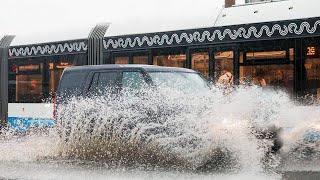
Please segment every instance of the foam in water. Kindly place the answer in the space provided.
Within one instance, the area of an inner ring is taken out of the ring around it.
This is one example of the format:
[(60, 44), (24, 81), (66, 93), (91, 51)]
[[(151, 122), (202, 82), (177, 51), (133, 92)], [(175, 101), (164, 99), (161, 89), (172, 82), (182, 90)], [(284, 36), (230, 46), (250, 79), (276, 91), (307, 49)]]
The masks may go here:
[[(152, 164), (195, 169), (205, 164), (211, 163), (236, 170), (244, 169), (248, 171), (261, 171), (261, 159), (272, 144), (268, 142), (259, 141), (251, 134), (251, 127), (258, 125), (265, 126), (274, 122), (276, 118), (272, 116), (277, 107), (271, 106), (275, 103), (258, 97), (264, 92), (258, 88), (242, 88), (237, 89), (231, 94), (227, 95), (219, 88), (215, 88), (211, 91), (189, 95), (182, 92), (164, 88), (159, 91), (148, 91), (138, 92), (144, 96), (131, 96), (131, 92), (126, 92), (123, 96), (115, 98), (111, 96), (75, 99), (59, 109), (62, 115), (62, 126), (67, 127), (63, 138), (68, 140), (64, 143), (63, 154), (85, 158), (89, 156), (97, 156), (89, 158), (106, 159), (117, 162)], [(266, 113), (263, 107), (270, 104)], [(275, 94), (279, 99), (280, 94)]]
[[(60, 130), (51, 132), (45, 135), (31, 135), (17, 138), (10, 135), (3, 136), (0, 148), (0, 161), (5, 162), (19, 161), (28, 162), (35, 162), (45, 159), (71, 159), (86, 160), (106, 163), (110, 166), (119, 166), (166, 167), (183, 170), (196, 170), (204, 166), (209, 167), (218, 165), (222, 167), (211, 167), (212, 171), (247, 172), (251, 174), (258, 174), (265, 171), (265, 166), (276, 168), (280, 162), (279, 157), (268, 153), (273, 142), (269, 140), (258, 140), (252, 133), (254, 128), (261, 128), (275, 125), (281, 127), (294, 127), (298, 126), (302, 129), (308, 128), (307, 124), (318, 121), (320, 113), (318, 106), (307, 107), (299, 106), (292, 102), (286, 93), (279, 91), (268, 90), (253, 86), (242, 86), (234, 89), (226, 94), (224, 90), (214, 86), (210, 92), (198, 92), (192, 95), (162, 87), (159, 91), (145, 90), (138, 92), (124, 91), (124, 95), (116, 98), (112, 95), (94, 96), (87, 98), (76, 98), (70, 99), (69, 103), (59, 107), (60, 117), (59, 116)], [(287, 138), (288, 133), (283, 135), (285, 141), (282, 153), (289, 152), (298, 140)], [(268, 160), (264, 159), (267, 153), (269, 156)]]

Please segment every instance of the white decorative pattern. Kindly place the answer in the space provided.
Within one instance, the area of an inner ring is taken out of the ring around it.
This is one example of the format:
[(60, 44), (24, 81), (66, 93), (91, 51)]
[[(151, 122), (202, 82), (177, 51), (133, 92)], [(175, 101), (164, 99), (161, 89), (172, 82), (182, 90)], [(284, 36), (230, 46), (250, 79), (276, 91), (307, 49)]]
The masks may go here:
[(164, 33), (161, 37), (159, 35), (147, 36), (130, 38), (130, 37), (124, 39), (120, 37), (121, 38), (115, 39), (110, 39), (104, 40), (104, 48), (107, 49), (114, 48), (112, 49), (123, 48), (127, 48), (142, 47), (143, 45), (152, 46), (159, 45), (157, 46), (167, 45), (171, 45), (174, 43), (179, 44), (183, 42), (189, 44), (197, 42), (201, 43), (205, 41), (211, 42), (220, 40), (221, 41), (228, 37), (232, 40), (235, 40), (239, 38), (247, 39), (251, 38), (255, 38), (259, 39), (264, 35), (270, 37), (276, 33), (283, 37), (289, 34), (293, 34), (300, 35), (304, 33), (312, 34), (316, 32), (320, 24), (320, 20), (317, 20), (312, 27), (309, 23), (305, 21), (301, 23), (300, 22), (300, 26), (295, 23), (291, 23), (287, 25), (274, 24), (271, 29), (268, 25), (264, 25), (258, 30), (255, 26), (251, 26), (247, 29), (243, 27), (238, 28), (237, 30), (233, 30), (228, 28), (221, 30), (217, 29), (212, 31), (206, 30), (202, 32), (197, 31), (188, 34), (184, 32), (180, 34), (174, 33), (170, 36)]
[[(286, 25), (280, 25), (278, 22), (272, 25), (259, 25), (260, 29), (254, 26), (240, 27), (236, 29), (232, 29), (232, 26), (224, 29), (220, 28), (213, 28), (201, 29), (192, 31), (192, 30), (181, 31), (173, 33), (170, 32), (159, 35), (160, 34), (143, 35), (132, 37), (113, 37), (104, 39), (103, 45), (105, 49), (131, 48), (135, 48), (157, 46), (167, 46), (183, 44), (202, 43), (209, 43), (222, 41), (243, 40), (256, 38), (256, 39), (268, 37), (285, 37), (291, 35), (313, 34), (319, 32), (320, 21), (318, 17), (315, 22), (310, 24), (309, 22), (305, 21), (298, 23), (292, 22)], [(85, 40), (82, 41), (72, 42), (54, 43), (46, 45), (34, 45), (22, 47), (13, 47), (9, 49), (9, 57), (19, 57), (48, 55), (69, 53), (76, 52), (86, 52), (88, 48)]]
[(49, 55), (55, 54), (76, 52), (87, 51), (87, 44), (83, 41), (81, 42), (63, 43), (57, 44), (32, 46), (31, 47), (11, 48), (9, 50), (9, 56), (13, 57), (24, 56), (29, 56), (44, 55), (48, 54)]

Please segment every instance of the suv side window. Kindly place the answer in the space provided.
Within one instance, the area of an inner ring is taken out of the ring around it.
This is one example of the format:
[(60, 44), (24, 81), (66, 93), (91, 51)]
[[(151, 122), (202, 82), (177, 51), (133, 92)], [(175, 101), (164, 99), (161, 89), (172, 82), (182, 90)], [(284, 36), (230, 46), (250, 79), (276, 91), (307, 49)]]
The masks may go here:
[(145, 80), (144, 76), (141, 72), (135, 71), (126, 71), (128, 72), (123, 72), (122, 77), (122, 88), (130, 91), (134, 90), (138, 90), (142, 89), (147, 86), (147, 84)]
[(105, 92), (107, 91), (109, 93), (114, 94), (118, 93), (119, 87), (119, 73), (114, 71), (109, 71), (111, 72), (102, 72), (94, 73), (89, 89), (88, 89), (90, 94), (95, 95), (101, 95)]
[(90, 88), (89, 86), (88, 92), (93, 93), (91, 94), (97, 93), (98, 89), (98, 85), (99, 75), (101, 73), (94, 73), (93, 77), (91, 81)]
[(57, 91), (57, 95), (63, 97), (68, 97), (77, 96), (81, 95), (83, 86), (83, 84), (85, 81), (88, 74), (89, 73), (83, 72), (75, 72), (73, 73), (68, 72), (64, 73), (60, 81), (59, 87)]

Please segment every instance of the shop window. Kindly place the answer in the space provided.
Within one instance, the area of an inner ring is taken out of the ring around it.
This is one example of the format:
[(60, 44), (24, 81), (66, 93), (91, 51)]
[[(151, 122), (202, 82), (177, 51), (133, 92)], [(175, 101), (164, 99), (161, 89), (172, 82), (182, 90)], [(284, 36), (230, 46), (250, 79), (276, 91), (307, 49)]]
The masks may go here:
[(186, 60), (186, 56), (185, 54), (181, 54), (179, 55), (168, 55), (154, 56), (153, 59), (153, 64), (156, 65), (160, 66), (177, 67), (184, 67), (185, 65)]
[(225, 51), (223, 52), (216, 52), (215, 55), (215, 78), (216, 82), (225, 84), (226, 83), (233, 83), (233, 51)]
[(148, 64), (148, 56), (133, 56), (133, 64)]
[(129, 57), (125, 56), (118, 56), (120, 57), (115, 57), (115, 64), (129, 64)]
[(193, 69), (199, 72), (205, 76), (206, 77), (210, 76), (209, 75), (209, 56), (208, 52), (202, 52), (200, 53), (196, 53), (192, 54), (192, 69)]

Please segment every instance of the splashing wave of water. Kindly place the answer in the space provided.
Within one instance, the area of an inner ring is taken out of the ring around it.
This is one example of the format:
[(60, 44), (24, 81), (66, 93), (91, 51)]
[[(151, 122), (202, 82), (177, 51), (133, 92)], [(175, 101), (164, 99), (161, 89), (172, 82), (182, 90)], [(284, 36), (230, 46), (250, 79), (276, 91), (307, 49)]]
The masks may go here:
[[(0, 149), (0, 161), (34, 161), (46, 159), (77, 159), (103, 162), (113, 166), (145, 166), (168, 167), (176, 169), (182, 169), (197, 170), (203, 166), (212, 170), (223, 170), (255, 172), (263, 172), (265, 157), (273, 142), (261, 139), (257, 139), (253, 133), (253, 129), (272, 126), (285, 127), (295, 125), (302, 122), (300, 117), (314, 122), (318, 120), (320, 113), (315, 107), (309, 107), (309, 113), (305, 115), (304, 107), (295, 105), (285, 93), (254, 87), (238, 87), (228, 94), (223, 90), (214, 86), (211, 91), (192, 95), (170, 89), (163, 88), (159, 91), (146, 90), (137, 92), (126, 91), (121, 97), (116, 97), (110, 95), (98, 96), (87, 98), (76, 98), (70, 99), (69, 103), (59, 107), (59, 131), (54, 130), (47, 135), (32, 135), (24, 137), (11, 137), (9, 131), (2, 137)], [(277, 166), (280, 160), (275, 156), (269, 154), (268, 166)], [(289, 143), (284, 143), (284, 152), (296, 143), (292, 139)]]

